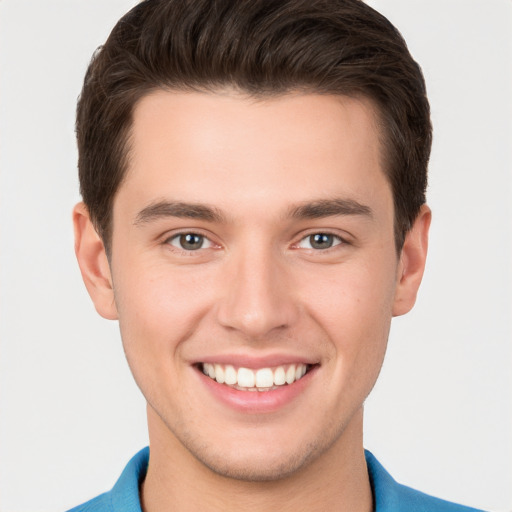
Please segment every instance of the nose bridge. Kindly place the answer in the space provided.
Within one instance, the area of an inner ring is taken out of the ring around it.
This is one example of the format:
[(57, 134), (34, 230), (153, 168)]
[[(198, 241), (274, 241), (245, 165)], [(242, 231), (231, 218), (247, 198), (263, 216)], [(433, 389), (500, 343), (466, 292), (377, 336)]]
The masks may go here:
[(231, 254), (227, 272), (225, 276), (224, 293), (218, 308), (219, 322), (225, 327), (239, 331), (248, 337), (255, 339), (263, 337), (276, 329), (282, 329), (291, 325), (295, 318), (296, 306), (293, 302), (287, 274), (281, 260), (280, 255), (275, 252), (269, 244), (246, 244)]

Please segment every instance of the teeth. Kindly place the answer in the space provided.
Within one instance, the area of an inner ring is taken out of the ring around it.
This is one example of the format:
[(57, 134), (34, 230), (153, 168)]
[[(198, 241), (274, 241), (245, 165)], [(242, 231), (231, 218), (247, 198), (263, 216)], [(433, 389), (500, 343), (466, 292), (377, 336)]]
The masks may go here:
[(275, 386), (281, 386), (287, 384), (291, 384), (297, 380), (301, 379), (307, 371), (307, 364), (294, 364), (273, 368), (262, 368), (255, 370), (242, 367), (236, 369), (231, 365), (227, 365), (203, 363), (202, 368), (203, 373), (221, 384), (225, 384), (250, 391), (264, 391), (272, 389)]
[(296, 372), (295, 365), (291, 365), (287, 370), (285, 375), (286, 377), (286, 383), (289, 384), (293, 383), (295, 380), (295, 376)]
[(221, 383), (221, 384), (225, 382), (225, 374), (224, 370), (222, 366), (218, 364), (215, 364), (214, 369), (215, 367), (215, 377), (214, 377), (217, 381), (217, 382)]
[(269, 368), (266, 368), (257, 370), (256, 375), (256, 387), (260, 388), (263, 387), (272, 387), (274, 384), (274, 376), (272, 370)]
[(254, 387), (255, 381), (255, 375), (253, 371), (249, 369), (245, 368), (239, 368), (237, 378), (238, 376), (237, 382), (238, 386), (243, 387), (250, 388)]
[(299, 380), (305, 374), (306, 370), (305, 366), (303, 365), (297, 365), (295, 373), (295, 380)]
[(283, 367), (279, 367), (275, 370), (274, 375), (274, 384), (278, 386), (283, 385), (286, 383), (286, 375), (285, 371)]
[(225, 368), (225, 383), (228, 385), (233, 385), (237, 384), (237, 373), (234, 367), (228, 364)]

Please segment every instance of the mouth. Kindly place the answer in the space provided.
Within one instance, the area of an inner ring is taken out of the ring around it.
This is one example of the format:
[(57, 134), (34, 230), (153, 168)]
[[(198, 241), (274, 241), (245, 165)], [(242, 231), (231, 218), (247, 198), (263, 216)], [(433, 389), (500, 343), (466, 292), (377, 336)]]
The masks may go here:
[(202, 373), (218, 383), (240, 391), (259, 392), (266, 392), (276, 390), (290, 385), (302, 379), (315, 365), (300, 363), (253, 369), (217, 363), (199, 363), (198, 367)]

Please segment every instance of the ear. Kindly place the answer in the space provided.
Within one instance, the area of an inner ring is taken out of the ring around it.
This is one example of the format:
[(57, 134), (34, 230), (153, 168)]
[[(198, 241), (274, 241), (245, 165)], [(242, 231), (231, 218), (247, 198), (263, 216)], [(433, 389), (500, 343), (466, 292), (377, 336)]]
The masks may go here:
[(431, 210), (427, 205), (423, 205), (412, 227), (406, 235), (403, 247), (401, 252), (397, 276), (397, 284), (394, 301), (393, 310), (393, 316), (400, 316), (410, 311), (414, 305), (425, 267), (428, 245), (428, 234), (431, 221)]
[(111, 273), (103, 241), (97, 233), (90, 218), (88, 210), (84, 203), (80, 202), (73, 208), (73, 219), (75, 239), (75, 252), (84, 283), (97, 311), (102, 317), (113, 320), (118, 318), (115, 304)]

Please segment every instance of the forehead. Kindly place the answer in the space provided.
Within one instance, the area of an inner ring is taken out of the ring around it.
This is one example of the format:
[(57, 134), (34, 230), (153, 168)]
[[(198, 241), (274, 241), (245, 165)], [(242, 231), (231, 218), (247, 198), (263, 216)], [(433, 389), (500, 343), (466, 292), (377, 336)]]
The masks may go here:
[(389, 187), (381, 166), (381, 147), (375, 112), (369, 100), (341, 96), (293, 93), (270, 98), (255, 99), (231, 91), (212, 93), (156, 91), (141, 99), (134, 111), (128, 172), (119, 193), (129, 192), (134, 202), (143, 203), (169, 197), (174, 200), (215, 203), (221, 208), (253, 203), (259, 197), (262, 205), (306, 201), (313, 195), (317, 199), (332, 196), (347, 196), (355, 200), (380, 194), (389, 195)]

